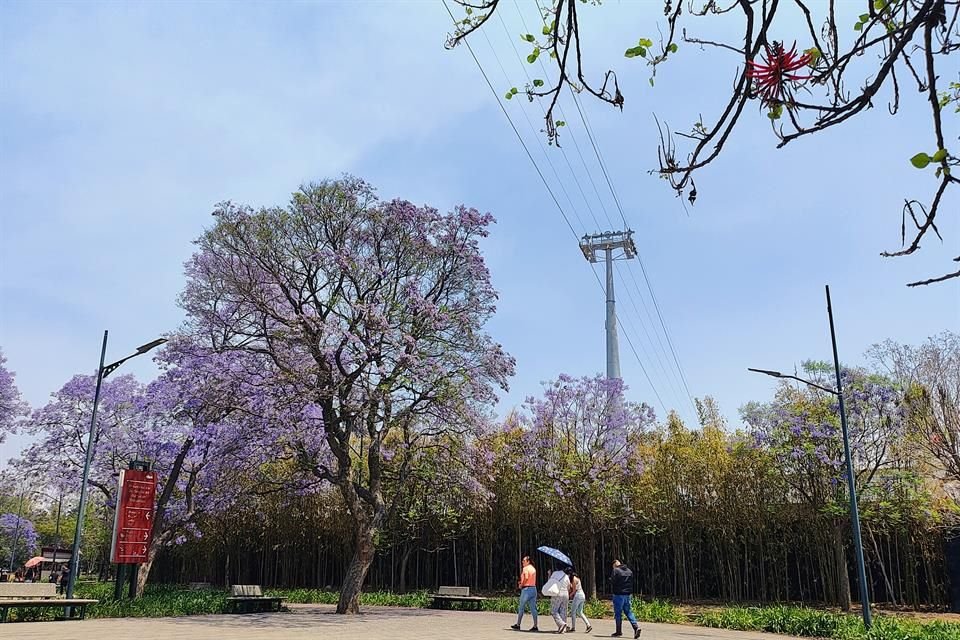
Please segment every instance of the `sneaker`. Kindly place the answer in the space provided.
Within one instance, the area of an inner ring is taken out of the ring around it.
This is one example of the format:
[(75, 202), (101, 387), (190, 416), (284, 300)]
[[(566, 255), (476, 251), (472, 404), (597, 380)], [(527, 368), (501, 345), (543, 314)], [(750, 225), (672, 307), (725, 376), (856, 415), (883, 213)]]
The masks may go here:
[(510, 628), (514, 630), (520, 630), (521, 628), (519, 624), (515, 624), (510, 626)]
[(539, 632), (539, 630), (538, 626), (534, 626), (528, 631), (533, 632)]
[(592, 626), (588, 625), (586, 629), (585, 633), (589, 633), (592, 632), (593, 629)]
[(638, 626), (634, 631), (634, 638), (635, 640), (641, 637), (641, 630)]
[(617, 631), (612, 634), (611, 633), (611, 637), (620, 637), (623, 635), (622, 632)]

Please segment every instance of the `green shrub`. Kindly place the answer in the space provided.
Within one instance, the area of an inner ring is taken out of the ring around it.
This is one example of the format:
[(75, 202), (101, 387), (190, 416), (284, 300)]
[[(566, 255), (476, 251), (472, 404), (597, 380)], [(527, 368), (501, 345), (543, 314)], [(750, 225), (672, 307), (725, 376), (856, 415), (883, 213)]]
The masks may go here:
[(703, 613), (695, 617), (696, 624), (709, 627), (761, 631), (802, 637), (829, 638), (836, 640), (960, 640), (960, 625), (939, 621), (926, 623), (890, 616), (877, 616), (870, 630), (866, 631), (860, 618), (854, 615), (833, 613), (801, 607), (778, 606), (767, 607), (727, 608), (717, 611)]
[(639, 599), (632, 599), (632, 609), (637, 619), (644, 622), (671, 623), (680, 623), (685, 621), (685, 617), (679, 609), (673, 604), (659, 600), (644, 601)]
[(607, 616), (609, 613), (607, 605), (605, 602), (594, 599), (586, 601), (584, 608), (584, 612), (587, 617), (592, 620), (595, 619), (600, 619)]

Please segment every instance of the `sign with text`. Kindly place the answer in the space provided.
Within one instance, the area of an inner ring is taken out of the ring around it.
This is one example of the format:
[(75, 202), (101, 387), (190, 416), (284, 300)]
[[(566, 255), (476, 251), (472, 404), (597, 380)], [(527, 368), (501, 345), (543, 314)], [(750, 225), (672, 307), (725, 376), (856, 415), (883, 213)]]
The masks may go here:
[(157, 477), (155, 472), (131, 469), (121, 470), (118, 491), (119, 498), (115, 514), (115, 522), (111, 552), (111, 561), (120, 564), (138, 564), (146, 561), (152, 535), (152, 528), (155, 511), (155, 504)]

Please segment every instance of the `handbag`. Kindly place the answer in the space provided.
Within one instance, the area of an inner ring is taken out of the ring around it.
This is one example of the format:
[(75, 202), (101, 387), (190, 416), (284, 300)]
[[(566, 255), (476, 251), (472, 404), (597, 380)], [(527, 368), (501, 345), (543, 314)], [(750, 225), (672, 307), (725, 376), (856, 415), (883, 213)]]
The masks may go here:
[(541, 591), (542, 595), (549, 597), (559, 596), (561, 591), (559, 583), (555, 579), (551, 578), (543, 585)]

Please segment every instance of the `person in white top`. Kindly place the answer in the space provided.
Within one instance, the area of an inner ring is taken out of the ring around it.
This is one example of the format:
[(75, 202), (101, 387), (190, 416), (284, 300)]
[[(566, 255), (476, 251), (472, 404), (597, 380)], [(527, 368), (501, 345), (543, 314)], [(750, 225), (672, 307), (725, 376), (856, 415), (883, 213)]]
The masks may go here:
[(543, 589), (544, 594), (550, 596), (551, 604), (551, 614), (558, 627), (556, 633), (563, 634), (567, 629), (566, 619), (568, 610), (569, 600), (570, 579), (567, 574), (563, 569), (557, 569), (553, 571)]
[(569, 595), (571, 601), (570, 606), (570, 613), (571, 623), (569, 627), (569, 631), (575, 631), (576, 623), (578, 617), (583, 621), (586, 626), (586, 633), (592, 632), (592, 626), (589, 620), (584, 613), (585, 601), (585, 593), (583, 589), (581, 580), (577, 574), (571, 569), (566, 570), (570, 580)]

